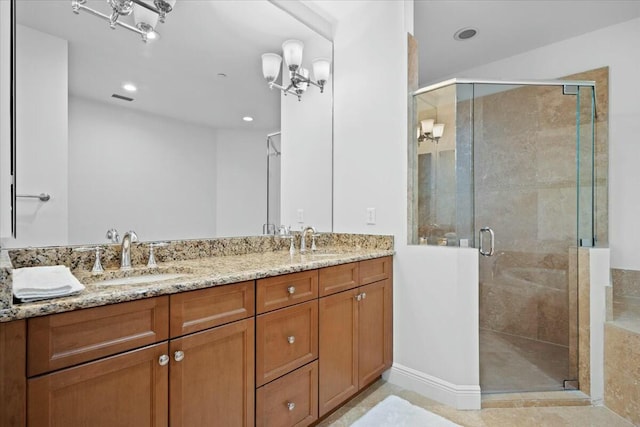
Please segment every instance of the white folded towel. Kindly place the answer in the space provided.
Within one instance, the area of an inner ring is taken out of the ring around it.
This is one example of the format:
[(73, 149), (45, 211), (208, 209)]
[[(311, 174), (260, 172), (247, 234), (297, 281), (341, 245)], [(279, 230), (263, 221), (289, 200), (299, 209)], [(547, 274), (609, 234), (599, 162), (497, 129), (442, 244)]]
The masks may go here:
[(12, 273), (13, 289), (14, 296), (24, 302), (29, 302), (75, 294), (85, 289), (85, 288), (71, 272), (69, 268), (63, 265), (55, 266), (30, 267), (14, 269)]

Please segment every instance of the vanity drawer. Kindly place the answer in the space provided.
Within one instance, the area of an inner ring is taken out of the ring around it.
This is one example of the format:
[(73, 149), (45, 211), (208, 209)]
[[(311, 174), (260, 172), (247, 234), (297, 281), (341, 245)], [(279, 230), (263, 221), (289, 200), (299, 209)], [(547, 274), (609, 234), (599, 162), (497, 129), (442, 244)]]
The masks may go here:
[(319, 270), (319, 293), (321, 297), (357, 287), (359, 278), (359, 266), (357, 262), (329, 267), (323, 268)]
[(262, 387), (257, 390), (256, 427), (273, 427), (308, 426), (318, 418), (318, 362), (315, 361), (285, 376)]
[(28, 319), (27, 349), (28, 360), (27, 367), (28, 376), (32, 376), (85, 362), (151, 344), (168, 339), (169, 320), (169, 296), (140, 300)]
[(256, 327), (256, 385), (261, 386), (295, 369), (316, 359), (318, 355), (318, 300), (309, 302), (258, 316)]
[(317, 298), (318, 294), (318, 270), (311, 270), (302, 272), (283, 275), (257, 280), (257, 305), (256, 309), (257, 313), (262, 313), (278, 309)]
[(391, 271), (392, 269), (392, 257), (383, 257), (381, 258), (372, 259), (359, 262), (359, 284), (363, 285), (371, 283), (390, 278), (392, 275)]
[(235, 284), (219, 286), (171, 295), (170, 300), (170, 334), (172, 338), (200, 331), (234, 321), (243, 319), (254, 315), (255, 284), (252, 280)]

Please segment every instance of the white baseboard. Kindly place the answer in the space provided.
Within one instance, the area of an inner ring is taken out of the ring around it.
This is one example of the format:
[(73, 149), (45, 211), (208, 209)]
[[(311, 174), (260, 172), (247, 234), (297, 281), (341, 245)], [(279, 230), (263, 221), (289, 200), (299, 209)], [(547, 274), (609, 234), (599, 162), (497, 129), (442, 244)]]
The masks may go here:
[(391, 383), (401, 387), (418, 393), (428, 398), (453, 407), (460, 410), (470, 410), (481, 409), (481, 390), (479, 385), (457, 385), (396, 363), (394, 363), (391, 369), (383, 375), (384, 379)]

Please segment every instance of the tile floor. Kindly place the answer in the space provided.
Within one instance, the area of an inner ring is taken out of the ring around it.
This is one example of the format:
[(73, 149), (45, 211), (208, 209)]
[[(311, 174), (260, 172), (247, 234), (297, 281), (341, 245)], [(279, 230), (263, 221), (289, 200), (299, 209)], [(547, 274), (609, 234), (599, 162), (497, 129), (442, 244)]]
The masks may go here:
[(446, 418), (464, 427), (634, 427), (630, 423), (604, 407), (581, 406), (571, 407), (530, 407), (508, 408), (492, 408), (473, 411), (458, 411), (450, 407), (437, 403), (418, 394), (379, 380), (358, 396), (320, 423), (317, 427), (344, 427), (348, 426), (383, 399), (389, 395), (394, 394), (414, 404)]
[(545, 342), (529, 339), (485, 329), (480, 329), (480, 383), (484, 392), (493, 393), (527, 391), (563, 390), (563, 380), (569, 379), (569, 353), (567, 347)]

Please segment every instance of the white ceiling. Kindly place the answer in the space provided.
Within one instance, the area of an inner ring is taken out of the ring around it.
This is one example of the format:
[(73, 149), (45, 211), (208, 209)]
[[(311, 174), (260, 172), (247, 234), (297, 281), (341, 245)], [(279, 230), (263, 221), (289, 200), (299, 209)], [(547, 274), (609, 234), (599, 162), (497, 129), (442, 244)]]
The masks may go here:
[[(466, 70), (605, 27), (636, 18), (640, 16), (640, 0), (487, 0), (416, 0), (414, 8), (414, 33), (419, 45), (419, 62), (420, 86), (425, 86), (456, 75)], [(477, 37), (466, 41), (454, 41), (453, 34), (463, 27), (475, 27), (478, 31)]]
[[(267, 52), (280, 53), (283, 40), (294, 38), (305, 41), (304, 64), (307, 68), (315, 57), (331, 57), (331, 43), (266, 0), (178, 0), (172, 12), (167, 15), (166, 22), (156, 27), (161, 36), (159, 40), (143, 43), (138, 35), (119, 27), (111, 31), (107, 22), (82, 11), (77, 15), (72, 12), (70, 0), (17, 0), (17, 22), (69, 41), (69, 86), (71, 94), (218, 128), (248, 128), (274, 131), (280, 129), (280, 93), (276, 90), (270, 91), (262, 76), (260, 55)], [(110, 10), (105, 0), (88, 0), (87, 5), (106, 14)], [(139, 89), (133, 96), (120, 89), (126, 80), (136, 83)], [(135, 101), (129, 103), (111, 98), (113, 92), (134, 97)], [(256, 119), (251, 123), (242, 122), (242, 117), (249, 115)], [(130, 16), (121, 19), (129, 23), (133, 22)], [(217, 77), (218, 73), (225, 73), (227, 78)]]

